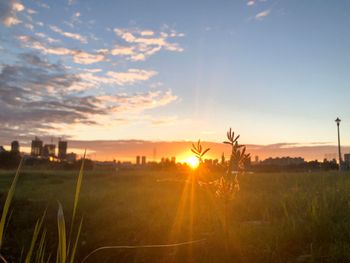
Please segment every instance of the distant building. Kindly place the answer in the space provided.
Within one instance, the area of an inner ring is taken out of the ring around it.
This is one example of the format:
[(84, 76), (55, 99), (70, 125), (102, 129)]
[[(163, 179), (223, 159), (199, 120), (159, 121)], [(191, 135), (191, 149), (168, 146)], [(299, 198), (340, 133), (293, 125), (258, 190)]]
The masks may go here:
[(43, 148), (42, 155), (43, 157), (47, 158), (51, 157), (55, 157), (55, 153), (56, 145), (54, 144), (45, 144)]
[(348, 164), (350, 164), (350, 153), (346, 154), (344, 154), (344, 162)]
[(172, 157), (171, 158), (171, 162), (175, 164), (176, 162), (176, 157), (174, 156)]
[(72, 152), (73, 153), (66, 154), (66, 161), (70, 163), (72, 163), (76, 161), (77, 156), (76, 154)]
[(12, 141), (11, 144), (11, 152), (15, 153), (19, 153), (20, 152), (20, 148), (19, 143), (18, 141)]
[(278, 158), (269, 158), (261, 162), (262, 164), (271, 165), (283, 166), (294, 165), (299, 165), (305, 163), (304, 159), (300, 157), (293, 158), (291, 157), (280, 157), (282, 158), (276, 157)]
[(2, 146), (0, 146), (0, 154), (2, 152), (6, 152), (5, 148)]
[(136, 165), (140, 165), (141, 162), (139, 161), (141, 160), (140, 157), (141, 156), (136, 156)]
[(224, 165), (225, 163), (225, 157), (224, 153), (222, 153), (221, 160), (221, 165)]
[(255, 163), (259, 163), (259, 156), (255, 156)]
[(141, 164), (144, 165), (146, 164), (146, 156), (142, 156)]
[(42, 155), (43, 147), (43, 142), (38, 138), (36, 136), (34, 140), (32, 140), (31, 149), (31, 155), (33, 156), (37, 156), (37, 157)]
[(61, 141), (61, 139), (58, 143), (58, 159), (63, 160), (67, 159), (66, 158), (67, 152), (67, 141)]

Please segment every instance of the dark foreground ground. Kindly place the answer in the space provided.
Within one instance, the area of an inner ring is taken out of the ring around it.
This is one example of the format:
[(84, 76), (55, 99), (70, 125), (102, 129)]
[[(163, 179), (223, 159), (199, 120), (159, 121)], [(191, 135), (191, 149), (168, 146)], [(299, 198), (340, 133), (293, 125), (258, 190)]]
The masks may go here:
[[(87, 172), (84, 177), (78, 210), (78, 217), (84, 216), (81, 239), (79, 243), (77, 263), (81, 261), (89, 252), (101, 246), (120, 245), (141, 245), (174, 243), (200, 239), (205, 241), (181, 247), (103, 250), (89, 258), (88, 262), (332, 262), (350, 262), (350, 174), (327, 173), (271, 174), (248, 174), (240, 177), (240, 191), (236, 199), (230, 203), (229, 226), (224, 230), (222, 225), (223, 213), (222, 202), (215, 197), (215, 190), (210, 186), (193, 186), (187, 181), (189, 174), (165, 171), (126, 171), (118, 173), (106, 172)], [(36, 221), (47, 208), (45, 226), (48, 232), (48, 250), (55, 255), (57, 235), (57, 199), (63, 204), (67, 223), (69, 227), (77, 176), (77, 172), (59, 172), (25, 171), (21, 173), (12, 208), (13, 212), (6, 233), (3, 254), (13, 262), (17, 262), (23, 248), (24, 255), (28, 249)], [(8, 188), (15, 172), (0, 172), (0, 186), (2, 205), (4, 200), (4, 193)], [(215, 178), (212, 173), (204, 178)]]

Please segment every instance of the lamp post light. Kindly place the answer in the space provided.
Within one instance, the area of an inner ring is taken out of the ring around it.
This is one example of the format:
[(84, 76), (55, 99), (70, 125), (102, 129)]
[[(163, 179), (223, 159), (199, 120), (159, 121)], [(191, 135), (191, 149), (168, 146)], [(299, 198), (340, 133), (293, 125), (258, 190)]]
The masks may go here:
[(341, 153), (340, 138), (340, 128), (339, 128), (341, 120), (340, 121), (339, 116), (335, 121), (337, 124), (338, 140), (338, 147), (339, 163), (339, 171), (341, 171), (342, 167), (342, 160)]

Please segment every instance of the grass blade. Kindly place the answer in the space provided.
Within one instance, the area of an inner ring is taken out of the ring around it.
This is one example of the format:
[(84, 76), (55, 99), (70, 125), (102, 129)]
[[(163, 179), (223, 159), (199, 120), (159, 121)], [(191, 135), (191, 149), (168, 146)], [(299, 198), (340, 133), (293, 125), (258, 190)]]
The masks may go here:
[(85, 150), (80, 169), (77, 182), (75, 194), (73, 210), (72, 214), (72, 218), (70, 227), (68, 243), (68, 250), (67, 254), (71, 253), (70, 252), (70, 245), (72, 237), (72, 233), (73, 231), (75, 218), (77, 209), (80, 192), (84, 171), (84, 165), (86, 153), (86, 150)]
[(31, 261), (34, 250), (35, 245), (41, 229), (46, 213), (46, 211), (45, 211), (42, 217), (37, 222), (35, 226), (34, 230), (30, 247), (25, 260), (25, 263), (30, 263)]
[(58, 245), (57, 258), (56, 262), (61, 263), (66, 263), (67, 254), (66, 237), (66, 232), (64, 215), (62, 206), (60, 202), (58, 202), (59, 207), (58, 210), (57, 216), (58, 230)]
[(70, 263), (74, 263), (75, 261), (74, 262), (77, 247), (81, 231), (83, 219), (81, 219), (78, 230), (74, 244), (70, 255)]
[(0, 222), (0, 250), (1, 248), (3, 243), (4, 235), (4, 230), (6, 223), (7, 216), (9, 209), (11, 203), (13, 198), (16, 186), (20, 172), (23, 162), (23, 158), (22, 158), (16, 172), (15, 176), (13, 180), (10, 188), (7, 195), (3, 209)]

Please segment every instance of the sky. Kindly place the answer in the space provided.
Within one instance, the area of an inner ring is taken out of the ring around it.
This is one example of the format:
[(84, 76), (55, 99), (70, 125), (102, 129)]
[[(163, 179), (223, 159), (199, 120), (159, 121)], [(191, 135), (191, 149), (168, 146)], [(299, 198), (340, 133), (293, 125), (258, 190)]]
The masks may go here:
[(332, 1), (259, 0), (253, 1), (239, 0), (201, 1), (135, 0), (120, 1), (64, 0), (49, 1), (39, 0), (0, 0), (0, 145), (15, 139), (27, 141), (35, 135), (62, 137), (78, 141), (101, 140), (130, 140), (171, 141), (202, 140), (220, 142), (224, 139), (226, 130), (230, 127), (241, 135), (242, 143), (257, 145), (285, 144), (312, 145), (335, 145), (337, 141), (335, 119), (338, 115), (342, 120), (341, 127), (342, 143), (350, 146), (350, 51), (350, 2), (346, 0)]

